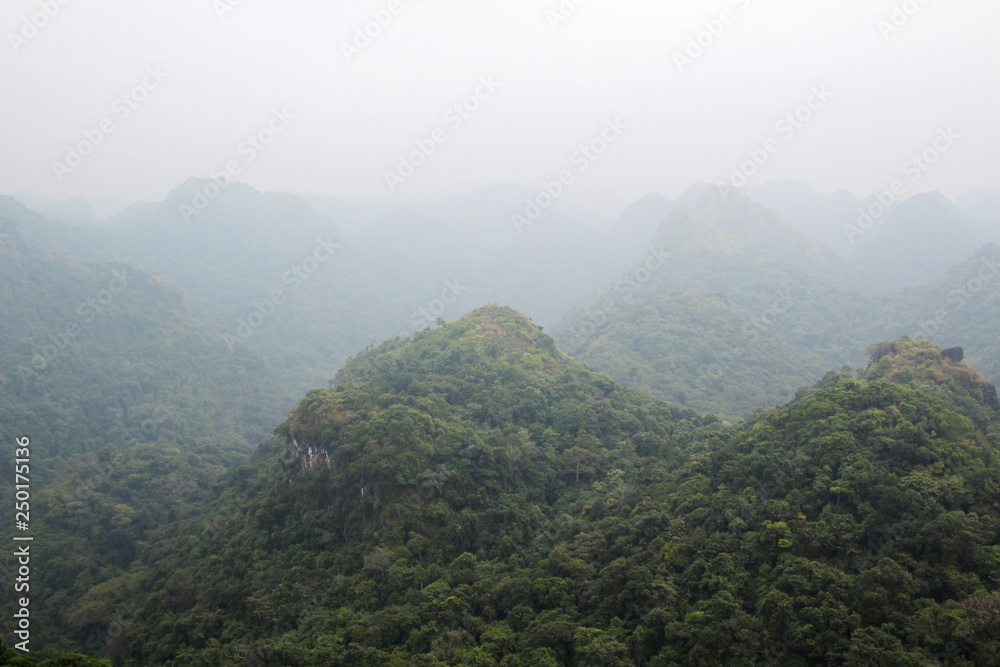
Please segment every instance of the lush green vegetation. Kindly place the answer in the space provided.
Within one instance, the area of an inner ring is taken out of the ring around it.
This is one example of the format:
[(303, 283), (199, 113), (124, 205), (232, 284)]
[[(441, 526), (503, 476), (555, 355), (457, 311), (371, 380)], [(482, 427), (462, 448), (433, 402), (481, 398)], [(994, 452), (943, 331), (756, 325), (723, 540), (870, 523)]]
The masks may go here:
[[(160, 278), (121, 264), (99, 265), (26, 246), (13, 225), (0, 221), (0, 396), (0, 439), (8, 443), (27, 435), (38, 445), (33, 454), (33, 473), (36, 483), (51, 480), (55, 473), (111, 443), (125, 446), (144, 441), (190, 441), (213, 438), (225, 447), (250, 451), (281, 416), (280, 398), (275, 396), (272, 377), (261, 358), (242, 346), (230, 352), (222, 339), (200, 334), (184, 306), (181, 293)], [(12, 484), (11, 461), (5, 458), (2, 485)]]
[[(962, 345), (977, 368), (994, 382), (1000, 382), (1000, 339), (996, 334), (1000, 310), (999, 247), (989, 244), (933, 284), (878, 298), (847, 280), (858, 281), (857, 264), (832, 259), (764, 208), (736, 194), (708, 190), (693, 208), (675, 207), (664, 221), (652, 245), (669, 251), (670, 260), (650, 271), (645, 260), (572, 312), (553, 330), (557, 343), (575, 357), (626, 385), (641, 388), (665, 400), (734, 419), (749, 416), (755, 408), (776, 406), (788, 399), (800, 385), (816, 382), (827, 369), (863, 365), (865, 347), (872, 341), (908, 336), (929, 339), (944, 346)], [(873, 291), (884, 294), (890, 286), (913, 285), (911, 277), (955, 254), (936, 254), (926, 249), (909, 253), (894, 252), (892, 263), (872, 269), (879, 274), (896, 272), (892, 280), (883, 280)], [(902, 213), (917, 216), (920, 207), (913, 204)], [(922, 220), (935, 217), (933, 210), (920, 214)], [(867, 261), (879, 264), (877, 253)]]
[(712, 189), (701, 196), (694, 207), (677, 206), (664, 221), (651, 245), (669, 256), (661, 265), (648, 258), (572, 312), (553, 330), (557, 344), (575, 357), (624, 384), (644, 389), (662, 399), (734, 419), (746, 417), (758, 408), (778, 405), (792, 396), (797, 387), (817, 381), (828, 369), (862, 365), (865, 347), (872, 341), (896, 337), (897, 313), (838, 277), (838, 262), (767, 209), (735, 193)]
[[(616, 304), (612, 313), (601, 321), (597, 318), (583, 318), (563, 339), (567, 350), (622, 384), (638, 387), (673, 403), (732, 418), (788, 401), (797, 387), (809, 384), (829, 368), (823, 361), (803, 347), (786, 342), (773, 329), (773, 320), (758, 321), (748, 312), (734, 305), (722, 294), (700, 290), (682, 289)], [(779, 304), (786, 313), (795, 303)]]
[(731, 426), (626, 390), (564, 357), (536, 327), (509, 308), (489, 307), (409, 341), (390, 341), (350, 361), (332, 389), (310, 392), (216, 508), (133, 576), (148, 596), (128, 613), (128, 633), (111, 654), (117, 664), (216, 665), (251, 661), (279, 665), (499, 665), (950, 664), (989, 665), (1000, 648), (1000, 477), (997, 416), (981, 376), (923, 341), (901, 341), (871, 349), (873, 364), (860, 378), (834, 372), (787, 404)]
[(59, 651), (44, 651), (37, 655), (27, 654), (17, 651), (0, 641), (0, 665), (15, 667), (111, 667), (111, 662), (76, 653)]
[[(35, 541), (31, 596), (34, 646), (77, 648), (102, 653), (109, 624), (122, 605), (139, 593), (129, 572), (138, 559), (170, 537), (188, 516), (200, 514), (216, 496), (224, 472), (245, 461), (281, 416), (281, 393), (261, 358), (244, 347), (230, 351), (221, 339), (199, 334), (177, 290), (161, 279), (128, 266), (89, 263), (26, 245), (13, 225), (0, 220), (0, 438), (11, 448), (16, 438), (30, 437), (31, 527), (46, 539)], [(12, 448), (0, 466), (4, 496), (12, 499), (15, 479)], [(2, 508), (4, 538), (15, 527), (12, 502)], [(0, 609), (9, 619), (15, 602), (13, 596), (2, 596)]]
[[(555, 324), (570, 306), (581, 302), (635, 259), (582, 225), (550, 216), (518, 235), (510, 221), (510, 213), (523, 208), (528, 189), (520, 186), (494, 186), (465, 198), (446, 201), (434, 206), (371, 204), (372, 214), (366, 207), (332, 206), (325, 216), (300, 197), (282, 193), (262, 193), (240, 183), (228, 188), (205, 210), (186, 222), (179, 212), (206, 183), (193, 179), (172, 191), (162, 203), (130, 207), (106, 227), (62, 225), (45, 220), (8, 197), (0, 197), (0, 215), (16, 220), (29, 244), (95, 261), (123, 261), (147, 271), (155, 271), (181, 289), (190, 311), (206, 333), (228, 336), (260, 354), (279, 379), (284, 412), (309, 388), (325, 385), (347, 358), (370, 343), (432, 326), (438, 316), (449, 320), (491, 301), (514, 305), (545, 325)], [(281, 304), (268, 303), (276, 290), (283, 294)], [(376, 217), (361, 227), (357, 218)]]
[[(229, 347), (219, 336), (330, 224), (289, 197), (233, 191), (196, 229), (177, 224), (171, 206), (135, 208), (113, 230), (60, 228), (0, 200), (36, 240), (80, 243), (91, 257), (126, 256), (187, 278), (185, 295), (159, 277), (121, 265), (86, 262), (26, 245), (10, 223), (0, 224), (0, 437), (32, 436), (33, 523), (39, 567), (33, 577), (33, 639), (38, 645), (99, 656), (46, 655), (34, 663), (5, 648), (1, 664), (219, 665), (718, 665), (722, 664), (991, 665), (1000, 646), (1000, 437), (996, 389), (951, 350), (908, 338), (868, 345), (909, 332), (965, 346), (973, 366), (996, 373), (996, 283), (981, 278), (998, 250), (989, 246), (934, 285), (879, 301), (839, 282), (835, 262), (768, 212), (737, 196), (711, 191), (694, 209), (676, 208), (659, 232), (649, 257), (562, 322), (553, 339), (511, 307), (488, 306), (449, 324), (371, 346), (344, 365), (329, 388), (309, 391), (249, 462), (247, 456), (293, 402), (291, 389), (320, 379), (374, 329), (393, 330), (438, 281), (411, 279), (413, 246), (457, 257), (477, 242), (446, 223), (422, 240), (411, 230), (384, 247), (366, 248), (363, 240), (406, 228), (394, 220), (345, 242), (354, 246), (246, 342)], [(545, 243), (572, 233), (548, 219), (513, 251), (507, 246), (476, 274), (482, 255), (443, 265), (443, 278), (509, 271), (504, 253), (537, 259), (527, 302), (572, 283), (564, 302), (586, 290), (587, 255), (546, 265)], [(213, 264), (218, 249), (240, 232), (260, 241), (249, 254)], [(273, 220), (294, 217), (294, 233), (275, 235)], [(489, 293), (481, 286), (461, 290), (472, 301)], [(360, 304), (382, 304), (359, 319)], [(202, 331), (185, 307), (191, 297)]]

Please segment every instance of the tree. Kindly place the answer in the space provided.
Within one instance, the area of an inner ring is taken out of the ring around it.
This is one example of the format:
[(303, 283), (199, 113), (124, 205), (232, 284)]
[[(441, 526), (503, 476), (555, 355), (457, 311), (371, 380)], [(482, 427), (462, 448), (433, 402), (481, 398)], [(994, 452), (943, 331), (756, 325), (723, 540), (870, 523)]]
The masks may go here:
[(581, 474), (593, 474), (595, 470), (591, 463), (594, 457), (593, 453), (581, 447), (573, 447), (566, 450), (563, 455), (564, 462), (569, 472), (575, 474), (575, 480), (579, 484)]

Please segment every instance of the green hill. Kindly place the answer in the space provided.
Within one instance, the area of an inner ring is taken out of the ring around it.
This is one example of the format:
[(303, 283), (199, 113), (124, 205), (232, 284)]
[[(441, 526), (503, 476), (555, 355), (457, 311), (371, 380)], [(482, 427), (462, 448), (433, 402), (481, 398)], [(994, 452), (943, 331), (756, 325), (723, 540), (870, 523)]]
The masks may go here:
[[(567, 335), (561, 336), (568, 351), (623, 384), (637, 387), (669, 402), (734, 419), (789, 400), (797, 387), (810, 384), (829, 368), (820, 357), (787, 342), (772, 330), (770, 318), (761, 319), (733, 304), (723, 294), (695, 289), (677, 289), (624, 303), (589, 337), (586, 319)], [(802, 296), (792, 290), (786, 300), (776, 299), (779, 308), (788, 312)]]
[(971, 363), (994, 383), (1000, 383), (1000, 337), (996, 333), (1000, 324), (1000, 246), (988, 243), (967, 259), (952, 267), (945, 277), (928, 286), (907, 291), (887, 300), (886, 309), (898, 313), (896, 318), (901, 324), (897, 333), (930, 340), (944, 347), (962, 346)]
[(770, 211), (735, 192), (710, 188), (691, 206), (675, 207), (662, 223), (645, 259), (598, 293), (589, 302), (571, 311), (553, 330), (557, 343), (579, 360), (625, 384), (642, 387), (662, 399), (736, 418), (746, 417), (756, 408), (773, 406), (789, 398), (797, 387), (817, 381), (827, 369), (861, 365), (868, 342), (894, 336), (891, 313), (877, 300), (839, 278), (840, 262)]
[[(265, 435), (280, 413), (280, 404), (268, 384), (273, 381), (260, 357), (243, 348), (230, 352), (222, 339), (199, 334), (178, 290), (160, 278), (125, 265), (86, 262), (26, 245), (12, 223), (0, 221), (0, 437), (7, 442), (28, 434), (38, 445), (33, 461), (36, 481), (45, 481), (71, 463), (110, 444), (129, 445), (136, 442), (211, 439), (247, 453)], [(4, 475), (3, 484), (11, 483), (12, 476)]]
[(248, 661), (286, 665), (551, 665), (932, 664), (936, 661), (988, 666), (1000, 647), (1000, 522), (997, 414), (982, 377), (926, 342), (886, 343), (860, 379), (833, 372), (785, 406), (757, 414), (732, 428), (626, 389), (562, 355), (539, 329), (510, 308), (491, 306), (408, 340), (392, 340), (349, 361), (332, 389), (311, 391), (278, 430), (278, 437), (174, 547), (133, 572), (143, 601), (128, 611), (128, 633), (112, 654), (116, 665), (217, 665)]
[[(0, 221), (0, 440), (30, 437), (30, 522), (34, 560), (31, 584), (33, 646), (101, 651), (105, 635), (95, 632), (92, 619), (100, 619), (105, 630), (117, 605), (136, 589), (120, 585), (137, 559), (168, 538), (186, 516), (205, 512), (225, 471), (243, 462), (279, 419), (283, 407), (280, 391), (260, 357), (243, 347), (230, 351), (222, 339), (198, 333), (177, 287), (128, 265), (86, 262), (26, 245), (13, 223)], [(14, 450), (1, 463), (3, 494), (14, 497)], [(3, 508), (4, 538), (14, 529), (13, 502)], [(3, 614), (12, 614), (15, 596), (5, 596), (0, 603)]]

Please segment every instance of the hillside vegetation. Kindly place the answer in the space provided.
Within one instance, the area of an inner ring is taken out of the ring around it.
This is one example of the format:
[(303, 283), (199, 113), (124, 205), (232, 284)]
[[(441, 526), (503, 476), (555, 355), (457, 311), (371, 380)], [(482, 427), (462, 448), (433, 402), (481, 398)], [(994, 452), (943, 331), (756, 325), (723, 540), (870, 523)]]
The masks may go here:
[(137, 573), (150, 596), (130, 614), (128, 634), (116, 649), (115, 664), (227, 664), (256, 657), (264, 665), (550, 665), (935, 664), (989, 665), (1000, 645), (1000, 520), (997, 413), (981, 376), (928, 343), (901, 340), (880, 347), (864, 374), (832, 373), (785, 405), (729, 427), (625, 389), (563, 356), (537, 327), (511, 309), (491, 306), (408, 341), (391, 341), (350, 361), (332, 389), (311, 391), (286, 420), (256, 466), (174, 550)]

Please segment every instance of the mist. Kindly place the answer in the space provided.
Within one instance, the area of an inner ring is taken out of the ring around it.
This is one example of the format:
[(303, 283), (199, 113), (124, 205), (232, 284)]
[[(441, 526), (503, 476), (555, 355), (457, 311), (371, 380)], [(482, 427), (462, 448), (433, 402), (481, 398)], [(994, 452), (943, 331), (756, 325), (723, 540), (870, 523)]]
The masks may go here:
[(229, 0), (7, 0), (0, 13), (0, 395), (0, 541), (7, 570), (0, 602), (0, 664), (135, 667), (154, 665), (360, 666), (995, 665), (1000, 647), (1000, 152), (1000, 5), (994, 0), (724, 0), (695, 3), (643, 0), (366, 0), (359, 2)]
[[(32, 191), (58, 200), (77, 196), (156, 201), (191, 176), (208, 177), (234, 159), (241, 163), (239, 179), (258, 189), (349, 198), (383, 195), (417, 196), (507, 181), (536, 186), (571, 166), (574, 153), (595, 139), (608, 118), (620, 118), (628, 131), (579, 176), (570, 196), (586, 191), (633, 199), (652, 191), (676, 198), (693, 182), (729, 182), (734, 170), (772, 138), (777, 145), (748, 180), (750, 185), (794, 177), (827, 194), (844, 188), (863, 196), (888, 186), (911, 157), (924, 151), (943, 127), (962, 137), (948, 156), (913, 183), (912, 194), (936, 189), (954, 198), (971, 188), (997, 182), (996, 74), (1000, 56), (995, 40), (1000, 8), (986, 0), (948, 3), (737, 1), (707, 5), (652, 2), (402, 2), (327, 3), (295, 1), (280, 5), (230, 0), (139, 4), (122, 2), (5, 2), (0, 21), (7, 31), (0, 81), (6, 91), (0, 149), (5, 157), (0, 179), (8, 192)], [(385, 177), (438, 130), (440, 141), (412, 175), (393, 187)], [(290, 115), (289, 127), (254, 155), (239, 148), (265, 129), (276, 109)], [(75, 169), (59, 172), (70, 150), (95, 137), (105, 119), (110, 130)], [(811, 113), (799, 111), (818, 87), (829, 94)], [(474, 97), (483, 78), (496, 82), (482, 100)]]

